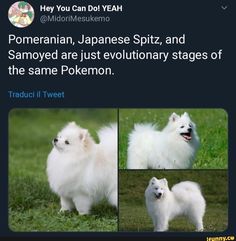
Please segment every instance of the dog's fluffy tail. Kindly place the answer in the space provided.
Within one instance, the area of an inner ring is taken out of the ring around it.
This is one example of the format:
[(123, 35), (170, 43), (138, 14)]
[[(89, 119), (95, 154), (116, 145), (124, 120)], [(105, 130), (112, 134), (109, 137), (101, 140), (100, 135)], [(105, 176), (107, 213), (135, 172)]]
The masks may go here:
[(135, 124), (134, 127), (133, 131), (129, 134), (129, 147), (131, 148), (136, 145), (136, 142), (142, 142), (145, 138), (148, 135), (153, 134), (153, 132), (157, 130), (157, 126), (155, 124), (149, 123), (146, 123), (142, 124)]
[(147, 163), (147, 161), (145, 157), (146, 155), (146, 150), (150, 150), (152, 139), (153, 135), (157, 129), (156, 125), (151, 123), (145, 123), (141, 124), (139, 123), (134, 125), (134, 129), (132, 131), (129, 135), (128, 143), (127, 162), (127, 168), (130, 169), (146, 169), (148, 168)]
[(153, 135), (153, 132), (154, 134), (157, 128), (156, 125), (155, 125), (151, 123), (145, 123), (143, 124), (135, 124), (134, 127), (133, 131), (129, 134), (129, 149), (136, 149), (137, 144), (139, 144), (139, 146), (143, 146), (143, 140), (146, 140), (148, 136)]
[(138, 132), (153, 131), (154, 131), (158, 128), (157, 127), (155, 124), (149, 123), (144, 123), (142, 124), (138, 123), (140, 124), (136, 124), (134, 125), (134, 129), (133, 133), (134, 131)]
[(202, 194), (201, 189), (198, 183), (193, 182), (189, 181), (183, 181), (185, 182), (181, 182), (173, 186), (171, 190), (175, 197), (176, 201), (181, 202), (190, 203), (194, 203), (195, 206), (191, 208), (196, 208), (196, 206), (198, 210), (196, 211), (202, 218), (204, 214), (206, 206), (206, 202)]
[(202, 196), (200, 185), (198, 183), (190, 181), (184, 181), (174, 185), (171, 189), (171, 190), (175, 195), (178, 199), (182, 199), (189, 198), (189, 194), (191, 196), (196, 195), (197, 197)]
[(108, 126), (106, 126), (102, 128), (98, 131), (98, 134), (100, 142), (99, 144), (110, 158), (110, 159), (117, 161), (117, 154), (118, 136), (117, 124), (113, 123)]

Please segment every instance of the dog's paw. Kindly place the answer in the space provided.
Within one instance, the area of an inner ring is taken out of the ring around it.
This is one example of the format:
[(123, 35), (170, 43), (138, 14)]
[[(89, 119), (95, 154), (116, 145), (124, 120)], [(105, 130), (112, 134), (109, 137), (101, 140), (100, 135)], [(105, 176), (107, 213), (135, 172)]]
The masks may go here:
[(202, 227), (201, 229), (197, 229), (194, 231), (199, 232), (203, 232), (204, 230)]
[(82, 211), (78, 212), (80, 216), (83, 216), (91, 214), (88, 212), (80, 212)]
[(168, 228), (164, 227), (162, 228), (158, 228), (154, 227), (154, 232), (164, 232), (168, 231)]
[(58, 214), (62, 214), (72, 211), (70, 209), (66, 209), (62, 207), (58, 212)]

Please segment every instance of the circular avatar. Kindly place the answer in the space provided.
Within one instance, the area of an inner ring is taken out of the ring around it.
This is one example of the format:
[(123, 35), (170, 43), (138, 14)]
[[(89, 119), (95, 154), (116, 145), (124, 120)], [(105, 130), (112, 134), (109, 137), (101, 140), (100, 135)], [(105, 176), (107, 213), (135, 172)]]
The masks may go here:
[(29, 26), (33, 21), (34, 19), (34, 10), (32, 6), (28, 3), (24, 1), (18, 1), (11, 5), (10, 9), (9, 7), (8, 16), (9, 20), (15, 27), (22, 28)]

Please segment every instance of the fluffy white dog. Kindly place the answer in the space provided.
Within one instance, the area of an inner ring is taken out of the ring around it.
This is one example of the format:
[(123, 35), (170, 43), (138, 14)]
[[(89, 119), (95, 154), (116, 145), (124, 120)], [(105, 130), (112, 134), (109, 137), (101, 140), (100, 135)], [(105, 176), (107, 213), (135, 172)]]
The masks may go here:
[(145, 192), (146, 205), (148, 213), (152, 219), (154, 227), (154, 231), (164, 231), (168, 230), (168, 222), (177, 216), (182, 215), (188, 217), (191, 222), (196, 226), (196, 231), (203, 231), (203, 218), (205, 211), (206, 204), (201, 192), (200, 188), (198, 184), (194, 182), (188, 181), (181, 182), (173, 186), (171, 190), (169, 190), (167, 180), (165, 179), (158, 179), (154, 177), (150, 181), (148, 186)]
[(156, 130), (155, 125), (149, 124), (135, 124), (134, 129), (129, 136), (128, 156), (127, 165), (127, 169), (182, 169), (191, 168), (194, 160), (195, 154), (199, 147), (199, 138), (196, 131), (196, 125), (191, 120), (187, 112), (180, 116), (175, 113), (171, 114), (168, 124), (162, 131)]
[(92, 205), (98, 202), (104, 198), (107, 198), (110, 204), (117, 207), (117, 125), (115, 124), (101, 129), (98, 133), (100, 143), (96, 144), (87, 130), (80, 127), (74, 122), (71, 122), (61, 130), (53, 141), (53, 148), (48, 157), (47, 164), (47, 173), (50, 186), (53, 191), (60, 196), (61, 207), (61, 211), (71, 210), (75, 207), (80, 215), (89, 214)]

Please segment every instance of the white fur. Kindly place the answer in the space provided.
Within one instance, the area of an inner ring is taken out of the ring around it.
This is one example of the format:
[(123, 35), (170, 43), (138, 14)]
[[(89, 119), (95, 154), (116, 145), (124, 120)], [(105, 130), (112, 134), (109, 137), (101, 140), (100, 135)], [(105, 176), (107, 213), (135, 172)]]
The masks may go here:
[[(127, 168), (130, 169), (184, 169), (192, 167), (196, 151), (198, 150), (199, 144), (199, 139), (196, 130), (196, 126), (191, 120), (188, 114), (186, 112), (180, 116), (174, 113), (169, 117), (169, 121), (167, 125), (163, 130), (159, 131), (154, 125), (150, 124), (135, 124), (134, 130), (130, 133), (129, 138)], [(186, 139), (180, 134), (182, 133), (189, 132), (188, 129), (191, 129), (191, 139)]]
[(173, 219), (177, 216), (183, 215), (187, 217), (196, 227), (196, 231), (203, 231), (203, 218), (205, 211), (206, 204), (201, 192), (200, 188), (198, 184), (194, 182), (188, 181), (181, 182), (173, 186), (170, 191), (168, 187), (168, 183), (166, 179), (158, 179), (154, 177), (150, 180), (148, 187), (147, 186), (145, 193), (146, 205), (148, 213), (152, 219), (154, 227), (154, 231), (168, 231), (168, 222)]
[(60, 196), (61, 204), (61, 211), (70, 210), (75, 207), (80, 215), (89, 214), (92, 205), (98, 202), (104, 198), (107, 198), (110, 204), (117, 207), (117, 125), (115, 124), (101, 129), (98, 133), (100, 143), (96, 144), (86, 129), (77, 126), (75, 122), (71, 122), (58, 133), (56, 142), (53, 141), (54, 146), (48, 157), (47, 164), (47, 173), (50, 186), (53, 191)]

